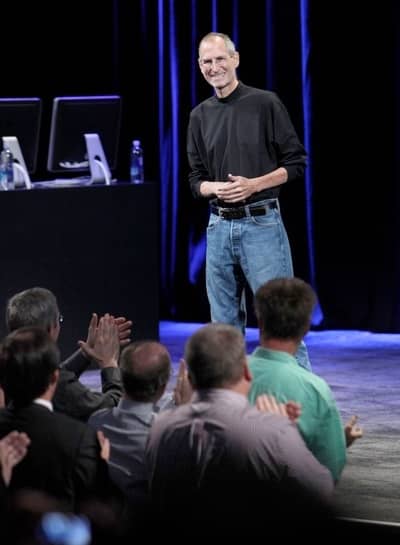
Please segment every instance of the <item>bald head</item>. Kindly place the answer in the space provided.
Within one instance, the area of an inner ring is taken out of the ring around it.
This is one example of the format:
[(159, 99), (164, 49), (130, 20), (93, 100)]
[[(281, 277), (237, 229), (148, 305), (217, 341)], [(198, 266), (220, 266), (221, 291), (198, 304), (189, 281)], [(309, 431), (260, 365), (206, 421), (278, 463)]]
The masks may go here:
[(124, 390), (126, 395), (133, 400), (145, 402), (155, 402), (160, 398), (164, 391), (170, 376), (171, 364), (170, 354), (164, 345), (155, 341), (140, 341), (129, 345), (122, 351), (120, 359), (120, 365)]

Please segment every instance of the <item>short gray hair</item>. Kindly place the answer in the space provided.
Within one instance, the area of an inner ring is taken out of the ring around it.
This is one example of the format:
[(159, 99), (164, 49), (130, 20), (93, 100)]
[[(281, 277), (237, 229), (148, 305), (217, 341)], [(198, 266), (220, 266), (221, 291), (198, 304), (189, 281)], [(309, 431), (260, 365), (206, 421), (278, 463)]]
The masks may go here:
[(210, 323), (197, 330), (188, 340), (185, 347), (185, 359), (193, 386), (198, 389), (207, 388), (215, 388), (229, 386), (237, 383), (243, 375), (244, 362), (246, 361), (245, 342), (243, 335), (239, 329), (230, 325), (219, 323)]
[(215, 32), (211, 32), (207, 34), (200, 40), (199, 45), (199, 51), (200, 53), (200, 48), (203, 42), (210, 40), (208, 39), (216, 38), (220, 38), (224, 41), (227, 51), (232, 55), (237, 52), (236, 51), (235, 45), (232, 40), (227, 34)]
[(55, 295), (48, 289), (40, 287), (34, 287), (18, 293), (13, 296), (8, 300), (6, 308), (6, 323), (8, 331), (13, 331), (22, 327), (32, 326), (41, 328), (47, 331), (56, 324), (59, 318), (59, 309)]

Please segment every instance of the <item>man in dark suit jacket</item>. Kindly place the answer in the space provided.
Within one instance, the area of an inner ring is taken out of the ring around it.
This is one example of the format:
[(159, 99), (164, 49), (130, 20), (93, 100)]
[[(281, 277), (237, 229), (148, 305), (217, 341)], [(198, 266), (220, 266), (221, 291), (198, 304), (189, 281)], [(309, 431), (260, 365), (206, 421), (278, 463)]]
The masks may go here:
[[(89, 327), (88, 341), (79, 343), (81, 348), (61, 364), (59, 380), (53, 401), (55, 410), (69, 415), (85, 422), (93, 412), (103, 408), (113, 407), (118, 404), (122, 394), (122, 387), (120, 371), (118, 365), (119, 345), (115, 354), (109, 351), (109, 346), (102, 345), (99, 350), (96, 335), (98, 324), (97, 315), (93, 314)], [(60, 331), (60, 326), (62, 319), (56, 297), (50, 290), (40, 287), (34, 287), (18, 293), (11, 297), (7, 303), (6, 312), (6, 322), (8, 330), (13, 331), (21, 327), (33, 326), (41, 328), (48, 332), (52, 339), (57, 342)], [(102, 392), (92, 391), (79, 381), (79, 377), (89, 366), (91, 359), (96, 361), (101, 371)], [(131, 323), (123, 318), (114, 319), (118, 328), (121, 345), (128, 344)]]
[(7, 398), (12, 400), (10, 406), (0, 410), (0, 439), (13, 430), (27, 433), (31, 441), (27, 455), (14, 470), (9, 487), (11, 491), (23, 488), (31, 488), (42, 491), (64, 501), (67, 509), (75, 510), (81, 500), (109, 493), (110, 484), (106, 464), (100, 455), (100, 448), (95, 432), (88, 426), (65, 415), (53, 412), (52, 399), (57, 386), (60, 358), (58, 348), (47, 332), (39, 328), (30, 327), (20, 329), (8, 335), (0, 345), (0, 384), (4, 388)]

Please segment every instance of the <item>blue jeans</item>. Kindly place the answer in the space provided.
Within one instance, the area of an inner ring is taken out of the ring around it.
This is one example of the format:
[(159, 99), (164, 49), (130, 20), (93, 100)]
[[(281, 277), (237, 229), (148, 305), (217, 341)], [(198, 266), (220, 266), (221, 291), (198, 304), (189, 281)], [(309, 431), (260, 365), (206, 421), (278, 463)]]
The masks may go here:
[[(226, 220), (211, 212), (207, 229), (206, 276), (206, 285), (212, 321), (231, 324), (239, 328), (245, 333), (246, 317), (245, 285), (247, 281), (254, 294), (261, 285), (275, 277), (293, 277), (293, 268), (290, 248), (286, 230), (283, 224), (279, 208), (279, 203), (275, 198), (255, 203), (257, 207), (276, 201), (277, 208), (268, 208), (266, 215), (256, 216), (247, 216), (241, 219)], [(300, 365), (311, 370), (307, 349), (303, 341), (296, 356)]]

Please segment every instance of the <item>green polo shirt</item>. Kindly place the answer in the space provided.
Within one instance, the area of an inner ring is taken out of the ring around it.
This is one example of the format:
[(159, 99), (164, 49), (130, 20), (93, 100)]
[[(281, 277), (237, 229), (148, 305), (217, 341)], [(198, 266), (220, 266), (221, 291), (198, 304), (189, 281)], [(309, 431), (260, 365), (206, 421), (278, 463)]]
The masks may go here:
[(262, 394), (272, 394), (280, 402), (294, 401), (301, 404), (302, 411), (298, 423), (299, 430), (305, 442), (319, 462), (330, 470), (335, 481), (339, 479), (346, 461), (346, 446), (343, 425), (332, 393), (327, 383), (320, 377), (298, 365), (296, 358), (285, 352), (258, 347), (249, 357), (249, 365), (253, 378), (249, 398), (250, 402), (254, 404), (257, 397)]

